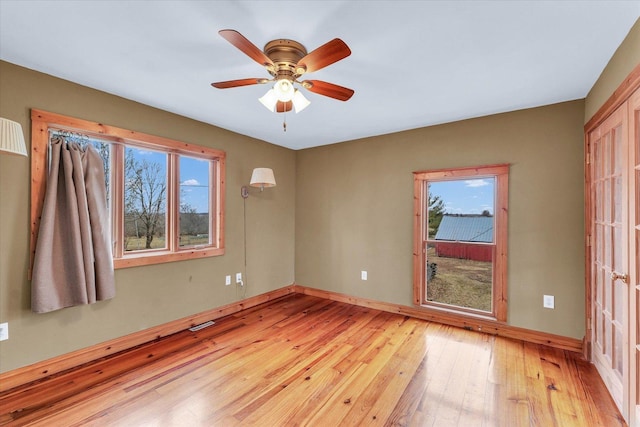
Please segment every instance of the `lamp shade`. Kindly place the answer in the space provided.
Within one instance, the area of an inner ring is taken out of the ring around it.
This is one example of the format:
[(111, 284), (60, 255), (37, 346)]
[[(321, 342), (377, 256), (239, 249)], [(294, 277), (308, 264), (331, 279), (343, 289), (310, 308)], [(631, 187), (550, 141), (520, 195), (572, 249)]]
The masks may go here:
[(300, 112), (309, 105), (310, 105), (310, 101), (306, 99), (302, 93), (298, 90), (296, 89), (293, 96), (292, 101), (296, 113)]
[(268, 168), (254, 168), (250, 182), (251, 187), (259, 187), (262, 189), (266, 187), (272, 187), (276, 186), (276, 181), (272, 169)]
[(259, 98), (259, 101), (269, 110), (273, 112), (275, 109), (276, 105), (278, 101), (278, 98), (274, 89), (269, 89), (269, 90), (263, 97)]
[(27, 151), (23, 132), (20, 124), (16, 122), (4, 118), (0, 118), (0, 151), (12, 154), (27, 156)]

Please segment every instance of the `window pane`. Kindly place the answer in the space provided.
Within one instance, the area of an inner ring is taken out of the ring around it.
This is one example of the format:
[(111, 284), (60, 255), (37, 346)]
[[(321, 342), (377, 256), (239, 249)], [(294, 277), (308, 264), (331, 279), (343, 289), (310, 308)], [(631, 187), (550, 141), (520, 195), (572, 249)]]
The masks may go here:
[(125, 176), (124, 191), (124, 235), (125, 251), (131, 251), (166, 248), (167, 184), (167, 154), (151, 150), (127, 147), (125, 153), (124, 172)]
[(211, 185), (210, 181), (212, 161), (181, 156), (179, 162), (180, 173), (179, 216), (180, 229), (179, 246), (210, 245), (212, 237), (210, 230), (210, 193)]
[(492, 312), (492, 304), (494, 240), (494, 219), (495, 177), (439, 181), (429, 181), (427, 185), (428, 195), (427, 217), (429, 233), (425, 278), (427, 278), (427, 300), (429, 301), (488, 312)]
[(494, 221), (493, 213), (494, 209), (494, 198), (495, 178), (482, 178), (478, 179), (452, 180), (448, 181), (429, 181), (428, 186), (428, 205), (429, 237), (438, 240), (475, 242), (492, 243), (494, 239), (493, 235)]
[[(427, 250), (427, 270), (425, 276), (427, 280), (427, 301), (468, 308), (492, 313), (493, 253), (493, 247), (488, 245), (468, 245), (457, 243), (448, 243), (454, 248), (447, 248), (445, 253), (437, 243), (430, 243)], [(452, 255), (450, 251), (457, 252), (459, 255)]]

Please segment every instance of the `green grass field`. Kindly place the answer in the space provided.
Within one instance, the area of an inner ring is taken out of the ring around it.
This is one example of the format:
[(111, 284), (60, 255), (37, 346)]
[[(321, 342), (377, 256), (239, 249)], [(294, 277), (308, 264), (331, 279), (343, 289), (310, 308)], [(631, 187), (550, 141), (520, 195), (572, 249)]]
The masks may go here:
[(452, 258), (436, 257), (434, 248), (429, 248), (427, 252), (428, 263), (437, 263), (437, 272), (435, 276), (427, 285), (427, 300), (435, 302), (490, 312), (492, 308), (492, 263)]

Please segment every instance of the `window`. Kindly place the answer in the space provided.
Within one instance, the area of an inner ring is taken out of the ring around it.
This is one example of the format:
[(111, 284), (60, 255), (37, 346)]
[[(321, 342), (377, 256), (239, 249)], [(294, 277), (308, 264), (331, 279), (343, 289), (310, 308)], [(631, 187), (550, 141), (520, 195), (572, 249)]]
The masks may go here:
[(223, 218), (225, 153), (222, 151), (46, 112), (32, 110), (32, 191), (31, 216), (32, 222), (31, 245), (32, 261), (45, 191), (48, 169), (48, 146), (51, 136), (58, 134), (66, 135), (84, 144), (92, 144), (101, 155), (105, 169), (105, 179), (111, 223), (114, 264), (115, 268), (161, 263), (187, 259), (222, 255), (224, 251)]
[(476, 315), (506, 322), (507, 308), (507, 290), (506, 286), (507, 242), (508, 164), (478, 167), (418, 172), (414, 173), (415, 222), (414, 227), (414, 303), (421, 306)]

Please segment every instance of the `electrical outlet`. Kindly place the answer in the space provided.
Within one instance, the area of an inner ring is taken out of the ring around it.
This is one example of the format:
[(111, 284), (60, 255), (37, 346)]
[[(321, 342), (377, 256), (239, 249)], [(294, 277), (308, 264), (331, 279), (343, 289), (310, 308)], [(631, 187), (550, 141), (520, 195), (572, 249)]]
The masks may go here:
[(545, 308), (554, 309), (555, 302), (554, 301), (554, 296), (550, 295), (544, 295), (543, 298), (543, 307)]
[(231, 275), (226, 275), (225, 280), (225, 286), (227, 286), (231, 285)]
[(8, 323), (4, 323), (0, 324), (0, 341), (7, 340), (8, 340), (9, 336), (8, 325)]
[(368, 276), (367, 271), (361, 271), (361, 280), (366, 281)]
[(236, 273), (236, 284), (238, 284), (242, 282), (242, 273)]

